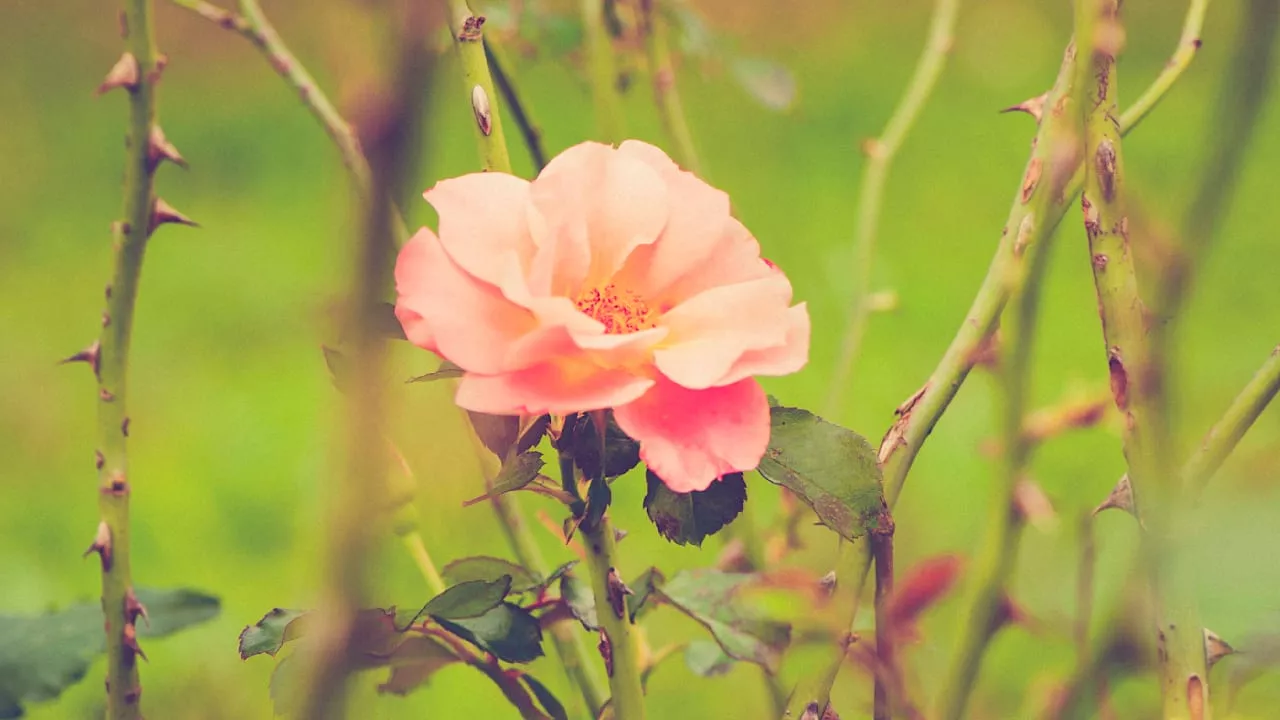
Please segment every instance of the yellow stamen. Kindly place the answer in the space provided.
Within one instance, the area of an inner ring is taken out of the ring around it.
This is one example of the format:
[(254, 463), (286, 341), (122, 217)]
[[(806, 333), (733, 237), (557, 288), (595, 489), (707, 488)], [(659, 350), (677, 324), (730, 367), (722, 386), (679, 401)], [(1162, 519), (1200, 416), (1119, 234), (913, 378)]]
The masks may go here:
[(607, 334), (627, 334), (655, 327), (654, 314), (645, 301), (633, 292), (616, 286), (612, 283), (600, 288), (590, 289), (580, 294), (575, 305), (580, 311), (602, 323)]

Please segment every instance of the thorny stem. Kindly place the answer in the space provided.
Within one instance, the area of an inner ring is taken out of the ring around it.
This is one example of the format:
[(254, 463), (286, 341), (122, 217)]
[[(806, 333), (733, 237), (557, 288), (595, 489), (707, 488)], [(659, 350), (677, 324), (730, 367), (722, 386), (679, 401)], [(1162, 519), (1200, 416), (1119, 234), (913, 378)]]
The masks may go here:
[(1025, 173), (1019, 201), (1027, 210), (1016, 233), (1006, 277), (1007, 294), (1014, 300), (1008, 310), (1001, 350), (1001, 432), (1003, 452), (985, 538), (977, 559), (964, 623), (938, 701), (936, 716), (944, 720), (957, 720), (962, 717), (977, 677), (987, 644), (1003, 622), (1000, 615), (1007, 598), (1007, 584), (1014, 567), (1025, 516), (1016, 504), (1017, 490), (1033, 448), (1024, 431), (1031, 362), (1040, 294), (1054, 227), (1039, 219), (1060, 212), (1067, 199), (1063, 188), (1080, 159), (1079, 118), (1071, 111), (1080, 96), (1074, 84), (1076, 50), (1069, 44), (1056, 82), (1046, 97), (1038, 140)]
[(943, 70), (952, 45), (959, 0), (936, 0), (933, 11), (927, 40), (905, 92), (891, 116), (879, 138), (868, 140), (864, 146), (867, 157), (862, 176), (855, 219), (853, 285), (855, 293), (829, 393), (825, 415), (832, 416), (839, 407), (852, 374), (871, 311), (869, 302), (876, 233), (890, 166), (906, 136), (917, 119)]
[[(1011, 231), (1019, 227), (1027, 214), (1021, 202), (1021, 180), (1011, 212), (986, 275), (961, 325), (937, 366), (921, 389), (899, 407), (897, 420), (886, 435), (880, 449), (879, 461), (883, 469), (886, 497), (891, 507), (895, 505), (910, 470), (925, 441), (963, 384), (973, 366), (974, 355), (994, 329), (1008, 297), (1005, 279), (1014, 241)], [(1137, 127), (1163, 98), (1190, 64), (1200, 46), (1199, 37), (1209, 0), (1191, 0), (1176, 51), (1160, 74), (1139, 98), (1119, 119), (1122, 136)], [(843, 649), (835, 648), (822, 673), (802, 682), (792, 694), (785, 717), (798, 718), (803, 713), (806, 698), (812, 698), (825, 708), (832, 684), (844, 659)], [(859, 589), (863, 586), (872, 562), (867, 542), (861, 540), (842, 544), (842, 561), (851, 558), (852, 564), (848, 572), (855, 577)], [(1060, 223), (1066, 207), (1079, 193), (1084, 178), (1078, 168), (1066, 185), (1064, 202), (1053, 206), (1043, 220), (1047, 235)], [(850, 614), (850, 628), (856, 618), (856, 606)]]
[[(263, 12), (257, 0), (239, 0), (240, 14), (235, 13), (202, 0), (169, 0), (174, 4), (194, 12), (223, 28), (241, 35), (263, 54), (275, 72), (295, 90), (304, 105), (318, 121), (338, 149), (344, 165), (351, 175), (361, 197), (367, 199), (371, 190), (370, 168), (366, 156), (352, 127), (338, 112), (331, 101), (299, 60), (294, 56)], [(396, 212), (391, 219), (397, 242), (401, 244), (408, 239), (408, 231), (401, 216)]]
[(679, 165), (699, 176), (702, 171), (679, 93), (669, 45), (669, 31), (665, 8), (659, 6), (660, 0), (642, 0), (641, 5), (643, 15), (646, 44), (655, 100), (664, 128), (673, 146), (673, 157)]
[(483, 38), (486, 55), (496, 88), (511, 112), (512, 118), (520, 132), (537, 175), (547, 165), (547, 157), (542, 141), (541, 133), (526, 99), (522, 97), (512, 77), (512, 65), (510, 58), (502, 44), (490, 35)]
[[(129, 114), (123, 192), (123, 218), (113, 225), (114, 266), (106, 297), (99, 340), (71, 359), (88, 361), (98, 380), (97, 462), (100, 522), (91, 550), (100, 555), (102, 574), (102, 602), (107, 658), (106, 690), (107, 700), (106, 716), (112, 720), (141, 719), (140, 700), (141, 690), (137, 662), (140, 656), (135, 621), (142, 610), (133, 591), (131, 572), (127, 440), (129, 428), (127, 383), (129, 351), (134, 319), (134, 310), (145, 251), (159, 205), (152, 186), (158, 162), (153, 144), (159, 129), (155, 122), (155, 93), (164, 61), (156, 49), (150, 0), (126, 0), (119, 19), (126, 52), (99, 91), (121, 86), (128, 95)], [(117, 70), (126, 72), (113, 83)]]
[(474, 117), (473, 129), (477, 142), (483, 170), (511, 173), (511, 165), (495, 86), (485, 54), (482, 30), (483, 18), (475, 15), (466, 0), (447, 0), (450, 29), (461, 65), (466, 104), (471, 110)]
[(894, 704), (892, 690), (898, 686), (898, 671), (894, 646), (895, 629), (887, 617), (886, 604), (894, 589), (894, 558), (893, 537), (891, 533), (877, 535), (871, 539), (876, 579), (874, 601), (876, 620), (875, 630), (876, 642), (876, 661), (874, 670), (873, 707), (873, 720), (892, 720)]
[(1123, 418), (1124, 449), (1139, 516), (1143, 526), (1141, 558), (1152, 595), (1160, 642), (1159, 667), (1165, 718), (1203, 720), (1209, 717), (1209, 689), (1203, 631), (1193, 593), (1182, 583), (1171, 581), (1169, 572), (1176, 558), (1175, 533), (1181, 532), (1181, 486), (1169, 460), (1169, 441), (1164, 386), (1164, 354), (1148, 339), (1147, 316), (1139, 291), (1129, 238), (1123, 153), (1115, 120), (1117, 88), (1115, 61), (1120, 36), (1117, 0), (1076, 0), (1077, 36), (1095, 39), (1091, 48), (1082, 46), (1077, 81), (1085, 83), (1086, 95), (1081, 108), (1085, 124), (1085, 184), (1081, 202), (1089, 246), (1114, 401)]
[(605, 23), (604, 8), (605, 0), (581, 0), (581, 14), (585, 36), (586, 59), (595, 111), (597, 139), (610, 143), (622, 142), (625, 134), (625, 122), (618, 85), (617, 72), (610, 33)]
[(388, 457), (384, 431), (386, 399), (385, 380), (387, 345), (378, 328), (374, 309), (392, 278), (394, 238), (390, 212), (391, 200), (408, 179), (419, 141), (425, 94), (421, 90), (430, 82), (432, 59), (419, 38), (431, 28), (432, 3), (408, 3), (400, 22), (388, 95), (378, 98), (369, 131), (371, 180), (370, 191), (362, 200), (365, 227), (356, 245), (344, 327), (351, 338), (353, 362), (344, 407), (345, 468), (335, 483), (327, 520), (326, 565), (316, 634), (318, 651), (309, 672), (302, 718), (345, 718), (347, 678), (358, 666), (352, 656), (357, 613), (365, 605), (371, 576), (369, 559), (376, 540), (375, 526), (387, 494)]
[(1194, 495), (1202, 490), (1265, 408), (1280, 390), (1280, 346), (1276, 346), (1266, 361), (1236, 397), (1220, 420), (1212, 427), (1197, 449), (1184, 466), (1182, 474), (1185, 489)]

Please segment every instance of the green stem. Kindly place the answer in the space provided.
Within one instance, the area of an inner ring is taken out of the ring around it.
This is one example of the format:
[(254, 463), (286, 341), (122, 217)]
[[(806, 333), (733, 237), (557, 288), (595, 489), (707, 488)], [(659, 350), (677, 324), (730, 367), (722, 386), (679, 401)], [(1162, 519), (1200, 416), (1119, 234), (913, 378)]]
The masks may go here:
[(503, 100), (511, 112), (512, 118), (520, 132), (537, 174), (547, 165), (546, 151), (543, 146), (541, 134), (528, 103), (521, 95), (512, 77), (512, 65), (510, 58), (502, 44), (493, 37), (485, 37), (483, 43), (495, 84)]
[(474, 119), (473, 126), (483, 170), (511, 173), (511, 165), (496, 90), (486, 57), (479, 21), (466, 0), (447, 0), (449, 25), (461, 65), (465, 96), (465, 106), (470, 108)]
[[(293, 55), (263, 11), (256, 0), (240, 0), (241, 13), (237, 14), (202, 0), (170, 0), (173, 4), (191, 11), (227, 30), (237, 33), (249, 41), (268, 61), (273, 70), (290, 85), (310, 113), (316, 118), (339, 151), (343, 163), (351, 175), (362, 198), (367, 198), (371, 190), (371, 179), (368, 161), (352, 127), (338, 112), (331, 101), (300, 61)], [(409, 237), (405, 223), (393, 207), (392, 225), (398, 244), (403, 244)]]
[(102, 330), (96, 343), (75, 358), (89, 361), (98, 378), (97, 464), (100, 523), (92, 550), (99, 552), (102, 569), (102, 597), (107, 660), (106, 688), (108, 717), (112, 720), (140, 719), (140, 685), (135, 621), (140, 610), (132, 585), (129, 516), (131, 485), (128, 475), (128, 361), (138, 286), (157, 199), (152, 188), (157, 162), (152, 160), (152, 134), (160, 129), (155, 123), (155, 89), (160, 70), (154, 35), (151, 0), (125, 0), (122, 18), (126, 49), (120, 63), (133, 70), (133, 77), (122, 85), (128, 96), (129, 114), (123, 197), (123, 219), (114, 224), (114, 266), (102, 318)]
[(1203, 632), (1193, 592), (1184, 583), (1172, 582), (1170, 569), (1176, 560), (1175, 535), (1186, 530), (1179, 521), (1182, 516), (1181, 486), (1170, 463), (1166, 400), (1163, 385), (1165, 348), (1154, 346), (1148, 337), (1148, 319), (1140, 296), (1129, 239), (1122, 146), (1113, 118), (1116, 111), (1117, 78), (1114, 47), (1106, 46), (1106, 39), (1119, 36), (1118, 0), (1077, 0), (1077, 36), (1094, 38), (1093, 48), (1082, 47), (1077, 80), (1085, 84), (1087, 101), (1080, 104), (1085, 124), (1086, 174), (1082, 202), (1113, 395), (1123, 417), (1125, 456), (1143, 530), (1141, 558), (1154, 601), (1155, 620), (1160, 633), (1159, 672), (1166, 719), (1208, 718), (1208, 677)]
[[(1026, 218), (1025, 206), (1021, 202), (1021, 181), (990, 266), (955, 336), (923, 387), (898, 409), (899, 416), (880, 449), (880, 461), (883, 469), (886, 497), (891, 507), (895, 505), (912, 466), (924, 443), (966, 379), (973, 365), (974, 354), (994, 329), (1008, 298), (1008, 288), (1005, 281), (1014, 243), (1014, 232)], [(1191, 0), (1176, 52), (1153, 83), (1120, 118), (1120, 133), (1126, 134), (1138, 126), (1164, 97), (1189, 65), (1199, 47), (1199, 36), (1208, 4), (1207, 0)], [(800, 684), (788, 704), (789, 717), (800, 717), (805, 707), (801, 700), (808, 697), (821, 699), (823, 708), (845, 654), (834, 649), (824, 671)], [(1045, 233), (1051, 234), (1061, 220), (1066, 208), (1079, 193), (1083, 178), (1078, 168), (1066, 185), (1064, 202), (1052, 205), (1043, 219)], [(859, 587), (863, 585), (871, 565), (871, 556), (865, 543), (853, 543), (855, 568), (851, 569)], [(856, 618), (856, 606), (850, 617), (850, 628)], [(1036, 148), (1042, 138), (1037, 135)]]
[(326, 525), (324, 575), (316, 635), (317, 651), (310, 669), (301, 718), (345, 718), (347, 679), (358, 665), (351, 649), (356, 642), (356, 615), (367, 602), (372, 576), (370, 559), (377, 537), (376, 526), (388, 494), (388, 455), (384, 426), (387, 414), (386, 377), (387, 344), (378, 326), (375, 307), (393, 278), (394, 232), (388, 206), (409, 177), (424, 114), (422, 88), (429, 84), (433, 62), (419, 38), (432, 29), (426, 4), (408, 5), (399, 20), (390, 88), (392, 94), (381, 100), (384, 121), (370, 139), (371, 190), (363, 200), (364, 228), (355, 248), (344, 326), (352, 344), (352, 368), (344, 395), (344, 467), (334, 483)]
[(586, 59), (595, 111), (597, 130), (597, 139), (610, 143), (621, 142), (625, 137), (625, 120), (617, 83), (617, 73), (611, 38), (604, 17), (604, 0), (581, 0), (581, 14), (585, 36)]
[(433, 594), (438, 595), (446, 591), (446, 586), (427, 550), (425, 543), (420, 533), (416, 529), (403, 534), (402, 541), (427, 583), (429, 588)]
[(584, 523), (581, 529), (584, 540), (593, 593), (601, 630), (601, 652), (605, 657), (612, 697), (611, 704), (615, 717), (619, 720), (644, 720), (645, 710), (637, 641), (634, 627), (627, 612), (622, 583), (617, 570), (616, 547), (613, 527), (606, 512), (597, 523)]
[(673, 157), (679, 165), (696, 174), (701, 174), (702, 170), (694, 144), (677, 85), (669, 44), (669, 29), (665, 8), (656, 6), (662, 0), (643, 0), (641, 4), (645, 29), (646, 46), (652, 79), (655, 101), (665, 130), (673, 146)]
[(896, 659), (894, 635), (895, 629), (886, 615), (886, 604), (893, 591), (894, 581), (894, 558), (893, 537), (892, 532), (872, 537), (870, 542), (875, 565), (876, 580), (874, 602), (876, 618), (875, 634), (877, 662), (874, 671), (873, 704), (873, 720), (892, 720), (894, 703), (893, 692), (899, 685), (899, 674)]
[(868, 141), (864, 146), (868, 158), (863, 170), (855, 219), (853, 284), (854, 296), (830, 390), (825, 415), (832, 416), (839, 407), (852, 374), (870, 314), (869, 302), (876, 234), (890, 166), (905, 138), (917, 119), (940, 76), (953, 43), (959, 0), (936, 0), (927, 39), (907, 88), (879, 138)]
[(1266, 361), (1232, 402), (1224, 415), (1211, 429), (1185, 465), (1182, 472), (1183, 481), (1188, 492), (1199, 494), (1261, 413), (1280, 390), (1280, 346), (1276, 346)]
[[(1042, 115), (1039, 139), (1026, 170), (1019, 200), (1027, 210), (1017, 231), (1006, 277), (1007, 293), (1014, 300), (1002, 325), (1001, 372), (1001, 434), (1003, 450), (996, 493), (991, 502), (986, 537), (980, 549), (964, 624), (939, 696), (937, 718), (956, 720), (963, 716), (988, 643), (1001, 624), (1000, 617), (1025, 520), (1016, 503), (1016, 493), (1033, 446), (1023, 431), (1027, 413), (1026, 402), (1041, 286), (1054, 226), (1036, 219), (1052, 214), (1061, 216), (1066, 195), (1062, 192), (1063, 184), (1079, 162), (1078, 119), (1070, 114), (1050, 111)], [(1045, 106), (1052, 109), (1074, 100), (1075, 48), (1068, 45), (1055, 85), (1046, 97)]]

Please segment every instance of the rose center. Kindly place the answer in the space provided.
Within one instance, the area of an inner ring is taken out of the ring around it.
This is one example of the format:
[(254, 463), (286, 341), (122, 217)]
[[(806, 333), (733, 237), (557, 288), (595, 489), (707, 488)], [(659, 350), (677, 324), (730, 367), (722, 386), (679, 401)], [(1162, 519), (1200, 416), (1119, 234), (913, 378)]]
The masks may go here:
[(646, 302), (635, 293), (617, 286), (611, 283), (601, 288), (590, 289), (580, 294), (576, 302), (576, 307), (582, 312), (603, 324), (607, 334), (627, 334), (655, 327), (653, 314)]

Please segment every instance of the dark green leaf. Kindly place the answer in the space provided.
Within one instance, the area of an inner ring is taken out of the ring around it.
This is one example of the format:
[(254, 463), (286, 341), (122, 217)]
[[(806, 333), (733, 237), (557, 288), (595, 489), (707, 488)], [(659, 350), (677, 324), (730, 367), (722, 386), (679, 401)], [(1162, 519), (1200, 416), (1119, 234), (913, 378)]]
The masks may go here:
[[(84, 676), (90, 663), (105, 647), (101, 602), (93, 601), (70, 606), (62, 610), (35, 616), (0, 616), (0, 718), (21, 717), (23, 703), (53, 699)], [(146, 607), (150, 623), (140, 619), (136, 627), (141, 637), (161, 637), (216, 616), (220, 607), (215, 597), (187, 590), (162, 591), (140, 590), (137, 594), (139, 601)]]
[(554, 720), (567, 720), (568, 716), (564, 707), (547, 687), (531, 675), (525, 673), (521, 677), (548, 715)]
[(486, 556), (474, 556), (453, 561), (444, 567), (441, 574), (446, 583), (451, 586), (465, 582), (478, 580), (492, 582), (505, 575), (511, 578), (510, 592), (521, 593), (537, 588), (541, 583), (532, 573), (521, 566), (503, 559)]
[(612, 499), (612, 492), (607, 480), (601, 479), (591, 480), (589, 485), (586, 499), (587, 505), (583, 522), (588, 527), (593, 527), (600, 523)]
[(538, 445), (549, 427), (550, 415), (542, 415), (526, 423), (519, 437), (516, 449), (516, 453), (523, 453)]
[(780, 407), (771, 409), (772, 428), (769, 445), (757, 471), (771, 482), (791, 490), (813, 509), (823, 523), (846, 539), (853, 540), (886, 521), (885, 508), (881, 485), (882, 477), (875, 451), (865, 439), (853, 432), (826, 421), (802, 409)]
[(527, 611), (511, 603), (502, 603), (479, 617), (453, 620), (435, 618), (444, 628), (504, 661), (519, 663), (530, 662), (543, 654), (541, 629), (538, 620)]
[(255, 624), (244, 628), (239, 637), (239, 647), (241, 658), (245, 659), (260, 654), (275, 655), (285, 643), (302, 635), (305, 631), (305, 622), (296, 622), (305, 617), (309, 611), (274, 608)]
[(750, 574), (725, 573), (712, 570), (693, 570), (679, 573), (656, 589), (661, 598), (707, 628), (727, 655), (735, 659), (759, 664), (771, 672), (776, 672), (783, 652), (790, 640), (790, 625), (758, 617), (736, 602), (734, 596), (742, 588), (752, 583), (757, 577)]
[(557, 567), (543, 580), (535, 590), (540, 592), (553, 583), (559, 580), (569, 572), (574, 567), (578, 564), (578, 560), (572, 560)]
[(449, 361), (443, 360), (436, 371), (413, 377), (406, 381), (406, 383), (428, 382), (447, 379), (461, 378), (464, 372), (460, 367)]
[(564, 574), (560, 580), (560, 589), (561, 597), (565, 602), (572, 613), (588, 631), (594, 631), (599, 629), (599, 622), (596, 610), (593, 592), (589, 583), (578, 578), (572, 574)]
[[(639, 463), (639, 444), (623, 432), (613, 419), (612, 413), (608, 413), (606, 424), (605, 457), (605, 476), (611, 478), (624, 474)], [(600, 439), (589, 414), (578, 415), (573, 430), (573, 454), (576, 464), (587, 478), (599, 477), (600, 470)]]
[(541, 453), (534, 451), (529, 451), (516, 456), (504, 464), (494, 480), (490, 495), (494, 496), (523, 488), (535, 479), (545, 463)]
[(701, 677), (713, 677), (725, 674), (732, 668), (735, 661), (726, 654), (719, 644), (712, 641), (696, 640), (690, 642), (685, 649), (684, 656), (687, 667), (695, 674)]
[(776, 111), (785, 111), (793, 105), (797, 94), (795, 77), (788, 69), (773, 61), (756, 58), (740, 57), (732, 61), (732, 73), (737, 82), (755, 99), (767, 108)]
[(403, 695), (425, 684), (435, 672), (459, 659), (452, 651), (433, 638), (422, 635), (413, 635), (405, 639), (391, 654), (387, 659), (387, 664), (391, 670), (387, 680), (379, 686), (379, 692)]
[(506, 574), (493, 581), (476, 580), (464, 582), (449, 588), (428, 602), (422, 613), (438, 618), (457, 619), (477, 617), (502, 603), (511, 588), (511, 577)]
[(486, 448), (500, 459), (504, 459), (507, 455), (508, 450), (515, 444), (519, 434), (520, 417), (512, 415), (497, 415), (470, 411), (466, 412), (477, 435)]
[(663, 573), (654, 566), (645, 571), (629, 585), (634, 594), (626, 596), (626, 600), (630, 621), (634, 623), (644, 612), (653, 607), (651, 600), (654, 598), (657, 587), (665, 581)]
[(693, 544), (699, 547), (705, 538), (718, 532), (742, 512), (747, 498), (746, 484), (741, 473), (729, 474), (712, 483), (706, 490), (687, 493), (677, 493), (671, 490), (651, 471), (647, 471), (648, 487), (644, 502), (647, 514), (664, 538), (681, 545)]

